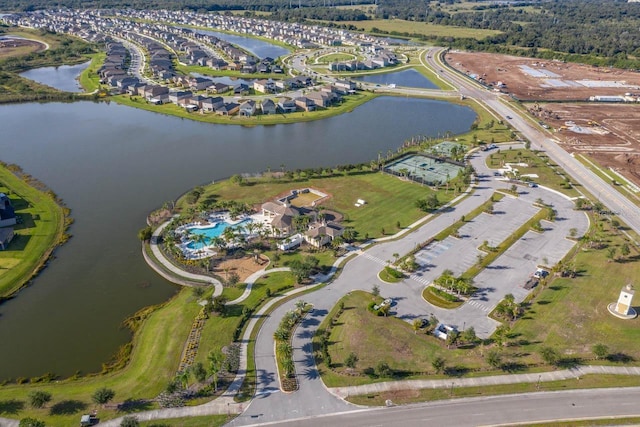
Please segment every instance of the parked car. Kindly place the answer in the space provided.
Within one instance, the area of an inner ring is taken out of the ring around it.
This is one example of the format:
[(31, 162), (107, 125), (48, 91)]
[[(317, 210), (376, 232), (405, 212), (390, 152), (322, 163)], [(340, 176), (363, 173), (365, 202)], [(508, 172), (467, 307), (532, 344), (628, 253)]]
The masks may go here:
[(549, 274), (549, 273), (547, 270), (540, 268), (539, 267), (533, 275), (535, 278), (542, 279), (546, 278)]

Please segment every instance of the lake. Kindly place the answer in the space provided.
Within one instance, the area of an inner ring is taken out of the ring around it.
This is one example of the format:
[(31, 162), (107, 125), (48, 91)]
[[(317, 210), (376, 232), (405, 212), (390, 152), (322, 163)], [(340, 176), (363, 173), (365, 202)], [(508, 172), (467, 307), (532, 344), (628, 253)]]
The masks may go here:
[(422, 74), (414, 69), (407, 69), (401, 71), (367, 75), (361, 77), (353, 78), (356, 81), (363, 81), (369, 83), (384, 85), (394, 84), (398, 86), (432, 89), (438, 89), (438, 87)]
[(287, 49), (282, 47), (259, 39), (209, 30), (195, 29), (193, 31), (197, 33), (211, 35), (235, 45), (251, 53), (255, 56), (261, 59), (268, 57), (275, 59), (291, 52)]
[(33, 69), (20, 73), (20, 76), (57, 89), (62, 91), (71, 92), (84, 92), (77, 79), (77, 77), (89, 66), (90, 61), (84, 63), (75, 65), (63, 65), (56, 67), (45, 67)]
[(0, 105), (0, 160), (21, 165), (25, 171), (47, 184), (67, 203), (75, 222), (69, 231), (73, 236), (68, 243), (56, 251), (55, 258), (33, 283), (15, 298), (0, 305), (0, 378), (32, 377), (50, 372), (67, 377), (78, 370), (85, 373), (99, 370), (119, 346), (130, 339), (130, 333), (121, 327), (122, 321), (140, 308), (165, 301), (178, 289), (154, 273), (143, 260), (136, 232), (145, 226), (145, 217), (151, 211), (195, 186), (241, 173), (258, 173), (268, 168), (279, 169), (282, 163), (288, 169), (328, 166), (371, 161), (379, 152), (397, 148), (406, 139), (415, 135), (435, 136), (448, 131), (459, 133), (467, 131), (477, 116), (471, 109), (441, 101), (395, 97), (379, 97), (357, 108), (353, 112), (319, 121), (285, 125), (247, 127), (206, 124), (113, 104), (91, 102)]

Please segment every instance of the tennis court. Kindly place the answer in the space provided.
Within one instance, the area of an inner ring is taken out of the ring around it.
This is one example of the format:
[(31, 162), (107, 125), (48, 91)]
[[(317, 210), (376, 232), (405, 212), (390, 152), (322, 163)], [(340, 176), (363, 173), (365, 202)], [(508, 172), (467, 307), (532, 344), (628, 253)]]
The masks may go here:
[(399, 176), (406, 176), (415, 181), (430, 185), (438, 185), (446, 183), (447, 181), (456, 177), (463, 166), (446, 161), (442, 159), (419, 154), (414, 154), (399, 159), (385, 166), (384, 170), (389, 173)]

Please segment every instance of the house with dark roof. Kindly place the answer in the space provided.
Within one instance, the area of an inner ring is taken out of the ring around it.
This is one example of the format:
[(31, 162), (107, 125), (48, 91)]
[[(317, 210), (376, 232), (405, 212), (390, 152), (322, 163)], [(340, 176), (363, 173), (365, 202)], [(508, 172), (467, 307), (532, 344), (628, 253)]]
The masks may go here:
[(239, 114), (242, 116), (252, 116), (255, 114), (256, 110), (256, 102), (253, 100), (247, 100), (240, 105), (239, 110)]
[(267, 99), (262, 101), (261, 106), (262, 114), (265, 115), (272, 114), (276, 114), (276, 105), (274, 101), (270, 99)]
[(0, 192), (0, 227), (5, 227), (15, 225), (17, 221), (15, 211), (9, 198), (6, 194)]
[(286, 113), (295, 112), (297, 108), (295, 103), (292, 99), (286, 98), (280, 98), (278, 101), (278, 108), (284, 113)]

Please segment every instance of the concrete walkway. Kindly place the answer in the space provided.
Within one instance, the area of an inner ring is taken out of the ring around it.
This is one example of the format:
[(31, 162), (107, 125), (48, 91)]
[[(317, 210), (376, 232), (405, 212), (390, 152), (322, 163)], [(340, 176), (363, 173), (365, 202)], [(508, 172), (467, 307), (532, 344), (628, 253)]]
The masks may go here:
[(161, 251), (158, 244), (158, 240), (161, 233), (171, 221), (167, 221), (156, 229), (151, 237), (150, 244), (151, 250), (156, 259), (162, 264), (162, 267), (173, 274), (169, 274), (161, 268), (152, 260), (148, 257), (143, 246), (143, 256), (152, 269), (166, 279), (174, 283), (185, 286), (196, 286), (206, 284), (211, 284), (214, 288), (213, 297), (218, 296), (222, 293), (223, 287), (221, 282), (214, 278), (208, 276), (186, 272), (172, 264), (164, 255)]
[(564, 370), (560, 370), (538, 373), (516, 374), (509, 374), (493, 376), (465, 378), (449, 378), (434, 380), (417, 380), (395, 381), (345, 387), (328, 388), (329, 392), (343, 399), (351, 396), (377, 393), (400, 390), (439, 389), (458, 387), (492, 386), (506, 384), (546, 382), (573, 379), (578, 379), (586, 375), (591, 374), (636, 375), (640, 375), (640, 367), (630, 367), (587, 365)]

